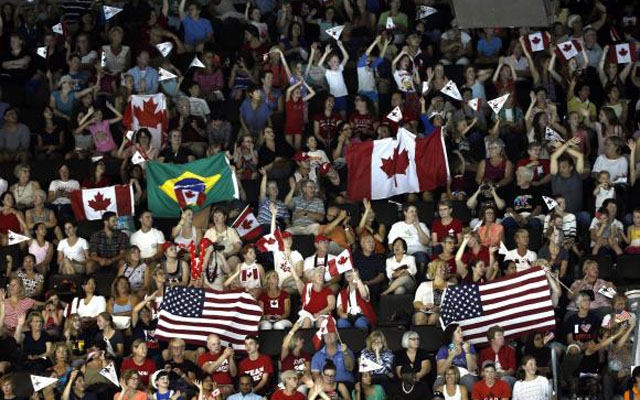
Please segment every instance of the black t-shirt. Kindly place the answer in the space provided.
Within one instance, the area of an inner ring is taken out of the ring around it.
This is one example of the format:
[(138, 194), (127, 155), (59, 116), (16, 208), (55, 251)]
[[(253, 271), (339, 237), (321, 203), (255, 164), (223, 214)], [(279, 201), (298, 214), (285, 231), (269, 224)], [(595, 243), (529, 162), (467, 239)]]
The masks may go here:
[(353, 261), (355, 266), (358, 270), (360, 276), (363, 281), (368, 281), (373, 279), (380, 273), (385, 274), (386, 260), (382, 254), (373, 253), (369, 256), (365, 256), (360, 250), (353, 254)]
[(580, 342), (585, 343), (591, 340), (597, 340), (601, 321), (596, 315), (591, 312), (589, 312), (586, 317), (581, 317), (577, 314), (571, 315), (565, 322), (563, 326), (565, 334), (565, 337), (571, 334), (574, 340)]
[(36, 355), (45, 353), (47, 349), (45, 344), (52, 341), (46, 331), (42, 330), (39, 340), (35, 340), (30, 332), (25, 332), (24, 337), (22, 348), (23, 357), (27, 358), (26, 357), (30, 355)]
[(538, 190), (532, 187), (525, 189), (516, 186), (511, 199), (508, 203), (513, 209), (517, 213), (522, 213), (524, 212), (531, 213), (537, 206), (542, 205), (541, 201), (542, 201)]
[(429, 360), (429, 356), (427, 351), (418, 347), (414, 361), (412, 362), (407, 355), (406, 351), (402, 351), (396, 354), (394, 362), (394, 367), (400, 367), (402, 371), (402, 367), (409, 367), (414, 373), (418, 373), (421, 369), (421, 365), (424, 360)]
[(144, 340), (147, 345), (149, 357), (152, 357), (157, 354), (160, 354), (163, 348), (155, 337), (155, 330), (157, 327), (157, 320), (153, 319), (148, 325), (144, 323), (140, 319), (132, 331), (132, 336), (136, 339), (140, 339)]
[(189, 149), (182, 146), (179, 148), (178, 152), (174, 152), (171, 146), (167, 146), (166, 148), (159, 153), (158, 157), (163, 157), (165, 163), (184, 164), (189, 162), (188, 157), (194, 155)]

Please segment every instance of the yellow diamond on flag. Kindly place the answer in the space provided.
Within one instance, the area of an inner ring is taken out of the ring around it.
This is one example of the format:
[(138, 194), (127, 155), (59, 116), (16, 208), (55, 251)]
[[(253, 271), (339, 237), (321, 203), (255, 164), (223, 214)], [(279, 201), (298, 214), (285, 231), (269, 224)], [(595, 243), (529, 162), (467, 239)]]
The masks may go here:
[(175, 201), (182, 204), (189, 205), (197, 203), (198, 198), (202, 199), (221, 178), (221, 174), (217, 174), (205, 177), (186, 170), (176, 178), (166, 180), (163, 184), (159, 186), (162, 191)]

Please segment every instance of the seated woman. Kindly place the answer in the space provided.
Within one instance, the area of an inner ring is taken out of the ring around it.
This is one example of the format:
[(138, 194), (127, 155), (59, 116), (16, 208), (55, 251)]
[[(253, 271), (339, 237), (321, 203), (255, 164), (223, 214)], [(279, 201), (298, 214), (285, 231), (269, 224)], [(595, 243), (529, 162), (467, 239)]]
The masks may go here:
[(263, 316), (260, 325), (260, 330), (267, 330), (271, 329), (282, 330), (291, 327), (292, 324), (289, 318), (291, 310), (291, 302), (289, 294), (284, 290), (280, 289), (278, 276), (277, 272), (272, 270), (267, 273), (265, 279), (266, 283), (265, 288), (258, 299), (258, 303), (263, 311)]
[(304, 339), (298, 330), (301, 324), (295, 323), (283, 340), (280, 354), (281, 368), (282, 371), (295, 371), (300, 378), (305, 377), (305, 380), (310, 379), (311, 375), (310, 365), (311, 359), (311, 355), (304, 351)]
[(121, 391), (114, 396), (114, 400), (147, 400), (146, 392), (138, 389), (140, 382), (140, 374), (136, 370), (130, 369), (123, 372), (119, 381), (120, 385)]
[(468, 392), (471, 393), (474, 385), (479, 379), (474, 375), (477, 369), (477, 354), (473, 345), (468, 342), (463, 342), (463, 337), (462, 328), (457, 324), (453, 323), (448, 325), (443, 334), (442, 340), (442, 344), (436, 356), (438, 379), (437, 377), (434, 387), (438, 387), (444, 384), (444, 373), (452, 366), (458, 367), (461, 377), (460, 383), (466, 387)]
[(128, 370), (135, 370), (140, 376), (140, 382), (144, 387), (148, 387), (151, 380), (151, 377), (157, 369), (155, 363), (152, 359), (147, 357), (148, 351), (145, 341), (141, 339), (135, 339), (131, 346), (131, 356), (123, 359), (120, 369), (120, 373), (123, 374)]
[(33, 207), (33, 196), (36, 191), (41, 189), (39, 182), (35, 181), (31, 179), (31, 167), (27, 164), (20, 164), (15, 167), (14, 172), (15, 177), (18, 178), (18, 182), (10, 187), (10, 192), (13, 193), (15, 202), (15, 207), (19, 210), (23, 211)]
[(265, 274), (263, 266), (256, 262), (257, 255), (254, 246), (249, 244), (244, 246), (240, 252), (243, 262), (237, 266), (236, 271), (228, 277), (224, 283), (225, 287), (231, 286), (241, 288), (247, 291), (255, 298), (259, 298), (260, 294), (262, 293), (265, 282)]
[(577, 294), (583, 291), (592, 291), (594, 295), (595, 300), (590, 302), (590, 310), (595, 312), (601, 319), (605, 315), (611, 313), (611, 302), (609, 298), (600, 293), (601, 289), (608, 288), (616, 289), (612, 282), (609, 282), (599, 278), (599, 269), (597, 261), (593, 260), (586, 260), (583, 265), (582, 269), (583, 275), (583, 279), (577, 279), (571, 286), (570, 291), (567, 295), (571, 303), (567, 306), (568, 314), (573, 314), (577, 312), (578, 307), (573, 300), (577, 298)]
[(64, 230), (67, 237), (59, 242), (57, 248), (58, 253), (57, 258), (60, 273), (70, 275), (76, 274), (83, 275), (86, 271), (86, 265), (89, 258), (89, 244), (86, 239), (77, 236), (77, 223), (72, 220), (64, 223)]
[(53, 258), (54, 250), (54, 246), (51, 242), (46, 240), (47, 230), (46, 225), (41, 222), (35, 224), (33, 228), (35, 237), (28, 242), (29, 243), (28, 252), (35, 257), (35, 263), (34, 267), (37, 272), (45, 276), (48, 275), (50, 264)]
[(299, 313), (303, 328), (311, 328), (314, 324), (319, 327), (324, 317), (329, 316), (334, 309), (336, 302), (335, 297), (330, 288), (324, 286), (324, 272), (322, 268), (316, 268), (311, 271), (310, 283), (304, 284), (301, 279), (297, 274), (293, 274), (298, 292), (301, 296), (302, 308)]
[(428, 263), (427, 281), (421, 283), (416, 292), (414, 299), (413, 306), (415, 311), (413, 319), (415, 325), (434, 325), (438, 324), (440, 315), (440, 305), (446, 288), (451, 284), (448, 280), (447, 266), (445, 262), (441, 260), (436, 260)]
[(34, 191), (32, 199), (33, 208), (30, 208), (25, 211), (25, 223), (30, 230), (34, 230), (36, 224), (40, 223), (44, 223), (47, 229), (46, 236), (48, 240), (52, 240), (56, 238), (62, 239), (62, 232), (58, 226), (58, 220), (54, 211), (44, 206), (47, 200), (47, 196), (43, 190), (39, 189)]
[(460, 373), (457, 367), (451, 365), (445, 372), (444, 385), (435, 389), (437, 391), (443, 394), (445, 399), (450, 399), (469, 400), (469, 394), (465, 386), (460, 384)]
[(22, 280), (16, 277), (14, 277), (9, 280), (7, 295), (9, 296), (5, 299), (1, 299), (4, 301), (4, 315), (2, 331), (6, 332), (9, 335), (13, 335), (16, 330), (20, 316), (25, 315), (38, 304), (32, 299), (25, 296), (25, 289)]
[(381, 368), (369, 372), (370, 376), (371, 382), (382, 385), (384, 387), (388, 387), (394, 378), (393, 366), (394, 362), (394, 357), (393, 353), (389, 348), (384, 334), (379, 330), (375, 330), (369, 334), (366, 340), (366, 347), (361, 352), (361, 358), (360, 363), (362, 364), (364, 360), (370, 361), (381, 366)]
[[(14, 273), (15, 276), (22, 280), (23, 285), (25, 292), (25, 296), (36, 299), (38, 298), (42, 299), (44, 284), (44, 277), (42, 274), (35, 270), (35, 256), (31, 254), (26, 254), (23, 259), (23, 267)], [(11, 272), (11, 261), (7, 265), (7, 271)]]
[(106, 354), (117, 359), (122, 359), (124, 352), (124, 337), (122, 333), (116, 330), (113, 321), (113, 317), (107, 312), (100, 313), (96, 319), (98, 329), (101, 331), (95, 335), (95, 343), (106, 343)]
[(123, 276), (118, 276), (113, 282), (111, 286), (111, 297), (107, 304), (107, 310), (113, 317), (131, 317), (132, 311), (139, 300), (137, 296), (131, 292), (131, 287), (127, 278)]
[(397, 294), (411, 293), (415, 290), (416, 284), (415, 277), (417, 270), (414, 256), (406, 254), (407, 250), (407, 245), (405, 240), (401, 238), (397, 238), (392, 242), (393, 255), (387, 259), (386, 266), (386, 273), (389, 280), (389, 285), (387, 289), (380, 294), (385, 295), (392, 293)]
[(52, 342), (49, 336), (43, 328), (44, 321), (40, 312), (36, 311), (32, 311), (26, 319), (28, 330), (23, 332), (25, 321), (25, 316), (23, 313), (18, 319), (18, 324), (14, 335), (15, 341), (22, 347), (23, 365), (24, 368), (36, 375), (42, 375), (46, 369), (51, 366), (51, 362), (49, 358), (51, 356)]
[(70, 362), (69, 351), (65, 342), (58, 342), (53, 346), (52, 357), (53, 365), (45, 372), (51, 376), (58, 377), (58, 382), (56, 388), (57, 393), (62, 393), (66, 385), (69, 374), (72, 369)]
[(82, 284), (82, 295), (74, 298), (69, 304), (65, 314), (73, 314), (77, 313), (80, 317), (84, 329), (92, 333), (94, 335), (98, 332), (97, 319), (98, 315), (105, 312), (106, 308), (106, 301), (104, 297), (95, 294), (96, 284), (95, 278), (92, 276), (88, 276)]
[(148, 288), (151, 272), (151, 268), (147, 266), (147, 264), (142, 261), (139, 248), (134, 245), (129, 248), (125, 259), (125, 263), (121, 265), (118, 272), (118, 276), (125, 277), (128, 281), (131, 291), (139, 298), (143, 298)]
[(190, 269), (186, 261), (184, 261), (178, 258), (178, 250), (174, 243), (166, 241), (162, 244), (162, 248), (165, 259), (159, 264), (165, 272), (167, 277), (167, 283), (172, 286), (188, 286), (190, 275)]
[[(408, 331), (403, 334), (401, 343), (405, 351), (402, 351), (396, 355), (394, 367), (396, 376), (401, 381), (400, 385), (402, 390), (405, 390), (405, 381), (410, 381), (413, 385), (411, 392), (419, 394), (423, 397), (413, 397), (416, 398), (426, 398), (430, 392), (430, 386), (426, 379), (432, 368), (432, 365), (426, 350), (420, 348), (420, 338), (417, 332), (413, 331)], [(401, 392), (397, 390), (393, 392)]]

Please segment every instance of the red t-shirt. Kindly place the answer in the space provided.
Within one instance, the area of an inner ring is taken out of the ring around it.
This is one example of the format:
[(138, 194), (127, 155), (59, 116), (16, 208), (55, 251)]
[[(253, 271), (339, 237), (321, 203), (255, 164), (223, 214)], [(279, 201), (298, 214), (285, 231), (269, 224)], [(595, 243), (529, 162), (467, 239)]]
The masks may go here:
[(254, 382), (258, 382), (263, 378), (264, 373), (273, 374), (273, 366), (271, 358), (264, 354), (260, 354), (256, 360), (252, 360), (248, 357), (240, 361), (238, 367), (240, 375), (248, 374), (252, 377)]
[(509, 386), (506, 382), (496, 378), (494, 385), (490, 388), (486, 385), (485, 380), (481, 380), (474, 385), (472, 393), (472, 400), (499, 400), (503, 398), (511, 398), (511, 391)]
[(451, 222), (447, 225), (443, 225), (441, 219), (437, 219), (433, 222), (432, 229), (432, 233), (436, 233), (438, 242), (442, 242), (447, 235), (448, 235), (450, 230), (453, 230), (453, 237), (454, 235), (457, 239), (457, 235), (461, 233), (463, 229), (463, 225), (460, 220), (453, 218)]
[(450, 258), (449, 260), (445, 260), (440, 258), (439, 255), (436, 255), (432, 256), (430, 261), (439, 260), (445, 261), (447, 263), (448, 273), (448, 274), (452, 276), (457, 274), (457, 265), (455, 259), (455, 257)]
[(349, 116), (349, 122), (351, 125), (355, 136), (359, 137), (363, 140), (374, 138), (375, 134), (374, 127), (374, 122), (376, 122), (376, 118), (369, 114), (361, 114), (356, 111)]
[[(212, 380), (218, 384), (229, 385), (233, 384), (232, 383), (232, 379), (229, 368), (229, 361), (227, 358), (212, 374)], [(221, 357), (224, 350), (222, 347), (220, 353), (213, 354), (209, 352), (201, 355), (198, 357), (197, 364), (202, 368), (205, 363), (209, 361), (216, 362), (220, 356)]]
[[(515, 351), (512, 347), (504, 345), (506, 346), (502, 346), (498, 352), (498, 360), (499, 360), (501, 369), (505, 371), (511, 369), (515, 372), (517, 370), (516, 357)], [(485, 361), (490, 360), (488, 361), (495, 362), (495, 354), (492, 348), (490, 347), (483, 349), (480, 353), (480, 366)]]
[(284, 315), (285, 309), (285, 301), (289, 298), (289, 294), (285, 291), (281, 290), (277, 298), (272, 298), (268, 296), (267, 291), (263, 291), (263, 292), (258, 299), (258, 301), (263, 303), (264, 309), (263, 315)]
[(485, 264), (488, 268), (490, 261), (490, 256), (489, 249), (485, 246), (481, 246), (479, 251), (476, 255), (469, 247), (463, 255), (462, 260), (468, 267), (472, 262), (476, 260), (483, 260)]
[[(333, 295), (333, 293), (328, 287), (323, 287), (320, 292), (315, 292), (312, 288), (310, 292), (311, 294), (309, 303), (302, 308), (312, 314), (316, 313), (320, 311), (328, 306), (328, 297)], [(306, 292), (306, 286), (302, 296), (302, 303), (305, 304), (306, 300), (307, 290)], [(310, 283), (306, 285), (312, 285)]]
[[(537, 159), (538, 165), (532, 167), (533, 175), (533, 181), (537, 181), (542, 179), (550, 173), (550, 161), (546, 159)], [(522, 159), (517, 162), (515, 170), (516, 170), (520, 167), (528, 165), (532, 160), (528, 157)]]
[(324, 111), (319, 113), (314, 116), (314, 122), (318, 122), (319, 126), (319, 135), (324, 139), (331, 138), (335, 141), (338, 137), (337, 126), (341, 121), (341, 117), (338, 113), (334, 111), (329, 117), (325, 116)]
[(305, 370), (305, 362), (311, 362), (311, 357), (307, 352), (301, 351), (299, 356), (295, 356), (291, 351), (281, 362), (281, 370), (283, 371), (294, 370), (298, 372), (301, 372)]
[(288, 395), (283, 391), (285, 390), (281, 389), (277, 391), (271, 396), (271, 400), (305, 400), (306, 396), (301, 393), (297, 391), (295, 391), (293, 395)]
[(141, 382), (145, 387), (149, 385), (149, 380), (151, 376), (157, 369), (154, 362), (150, 359), (145, 359), (142, 365), (137, 365), (134, 361), (132, 357), (128, 357), (123, 359), (120, 371), (121, 375), (125, 370), (133, 370), (137, 371)]
[(286, 102), (285, 109), (286, 114), (285, 127), (284, 131), (285, 135), (289, 135), (302, 134), (304, 129), (304, 102), (301, 97), (297, 102), (290, 100)]

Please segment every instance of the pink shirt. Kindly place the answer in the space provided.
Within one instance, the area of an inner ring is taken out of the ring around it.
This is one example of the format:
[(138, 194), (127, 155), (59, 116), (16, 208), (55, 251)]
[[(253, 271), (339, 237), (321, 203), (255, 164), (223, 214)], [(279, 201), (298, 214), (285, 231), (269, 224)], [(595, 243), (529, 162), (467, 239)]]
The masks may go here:
[(88, 127), (88, 129), (93, 137), (96, 150), (101, 153), (108, 153), (116, 149), (117, 146), (114, 140), (110, 131), (110, 125), (108, 120), (104, 120), (93, 124)]

